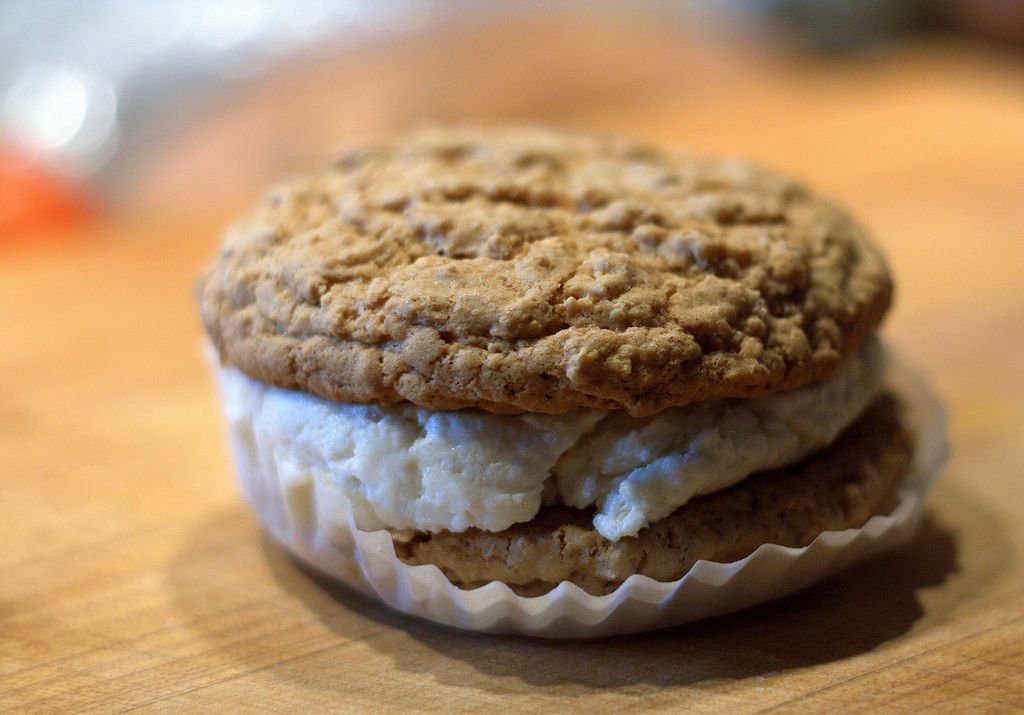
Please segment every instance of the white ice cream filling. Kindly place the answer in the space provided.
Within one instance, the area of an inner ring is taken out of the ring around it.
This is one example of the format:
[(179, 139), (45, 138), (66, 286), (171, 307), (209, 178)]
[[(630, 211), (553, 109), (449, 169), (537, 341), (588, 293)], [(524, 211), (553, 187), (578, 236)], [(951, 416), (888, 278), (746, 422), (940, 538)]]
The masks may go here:
[(462, 531), (474, 526), (494, 532), (533, 518), (541, 507), (545, 481), (553, 477), (562, 503), (579, 508), (595, 506), (594, 527), (610, 541), (635, 534), (646, 525), (666, 516), (695, 496), (727, 488), (756, 472), (797, 462), (832, 442), (882, 392), (885, 357), (878, 340), (872, 339), (831, 378), (794, 390), (754, 399), (725, 399), (668, 409), (648, 418), (634, 418), (617, 411), (579, 409), (564, 415), (496, 415), (477, 410), (433, 411), (408, 404), (389, 406), (334, 403), (309, 394), (271, 386), (230, 367), (220, 367), (219, 377), (231, 434), (237, 453), (256, 453), (259, 469), (276, 477), (285, 493), (308, 494), (314, 481), (350, 499), (357, 526), (368, 530), (386, 527), (424, 531)]

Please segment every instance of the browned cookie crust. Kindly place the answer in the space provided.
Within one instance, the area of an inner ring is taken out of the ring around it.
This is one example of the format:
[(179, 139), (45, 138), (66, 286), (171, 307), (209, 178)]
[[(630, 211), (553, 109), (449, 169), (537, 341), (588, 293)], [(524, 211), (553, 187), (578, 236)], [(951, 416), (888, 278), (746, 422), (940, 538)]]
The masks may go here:
[(562, 412), (578, 406), (624, 409), (637, 416), (697, 400), (766, 394), (824, 378), (873, 330), (890, 302), (891, 285), (884, 262), (865, 234), (845, 213), (790, 180), (733, 160), (711, 160), (666, 154), (627, 141), (538, 130), (493, 131), (424, 131), (397, 143), (346, 153), (324, 175), (282, 186), (229, 232), (222, 250), (200, 279), (199, 296), (204, 323), (223, 361), (265, 382), (306, 390), (335, 401), (393, 403), (404, 399), (434, 410), (476, 406), (496, 412)]
[(519, 595), (532, 596), (545, 593), (562, 581), (571, 581), (595, 596), (609, 593), (635, 572), (663, 582), (681, 578), (698, 559), (727, 562), (743, 558), (765, 542), (794, 547), (807, 546), (820, 532), (861, 526), (871, 515), (887, 513), (895, 506), (898, 488), (909, 470), (913, 451), (912, 439), (900, 421), (899, 404), (890, 396), (883, 396), (832, 445), (800, 465), (759, 474), (731, 488), (694, 499), (670, 515), (648, 526), (636, 536), (610, 542), (593, 529), (588, 512), (562, 507), (547, 507), (533, 520), (496, 533), (483, 531), (395, 534), (394, 543), (399, 559), (410, 564), (436, 564), (457, 587), (472, 588), (494, 581), (504, 581)]

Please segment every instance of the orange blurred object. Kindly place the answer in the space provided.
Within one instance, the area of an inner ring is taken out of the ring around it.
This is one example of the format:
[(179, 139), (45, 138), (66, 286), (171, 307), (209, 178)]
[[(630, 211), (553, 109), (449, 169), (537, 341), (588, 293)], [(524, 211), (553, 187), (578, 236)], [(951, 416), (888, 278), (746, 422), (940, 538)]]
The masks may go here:
[(83, 187), (64, 177), (40, 160), (32, 157), (24, 151), (8, 142), (0, 142), (0, 245), (50, 235), (54, 229), (68, 229), (83, 225), (95, 211), (95, 205)]

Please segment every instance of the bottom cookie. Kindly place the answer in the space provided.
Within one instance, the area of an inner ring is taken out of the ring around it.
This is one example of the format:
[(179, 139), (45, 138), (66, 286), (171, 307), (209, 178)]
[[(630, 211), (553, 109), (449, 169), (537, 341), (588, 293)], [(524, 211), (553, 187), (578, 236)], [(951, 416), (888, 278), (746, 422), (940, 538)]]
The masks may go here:
[(409, 565), (436, 564), (453, 584), (468, 589), (500, 580), (521, 596), (540, 596), (567, 580), (596, 596), (610, 593), (635, 573), (663, 582), (680, 578), (700, 559), (725, 563), (744, 558), (764, 543), (803, 548), (822, 532), (861, 527), (872, 515), (889, 513), (896, 504), (898, 489), (911, 468), (914, 440), (900, 420), (901, 406), (892, 395), (882, 396), (829, 447), (798, 465), (758, 474), (730, 488), (694, 499), (673, 513), (641, 530), (638, 535), (611, 542), (596, 532), (591, 523), (592, 512), (560, 506), (543, 508), (536, 518), (496, 533), (475, 529), (457, 533), (393, 533), (396, 554)]

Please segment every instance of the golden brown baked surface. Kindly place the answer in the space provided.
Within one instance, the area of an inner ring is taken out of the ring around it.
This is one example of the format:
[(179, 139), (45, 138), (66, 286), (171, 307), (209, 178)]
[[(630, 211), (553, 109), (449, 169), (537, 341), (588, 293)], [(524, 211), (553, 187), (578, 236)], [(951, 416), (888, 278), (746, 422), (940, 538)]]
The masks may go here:
[(503, 581), (522, 596), (543, 595), (562, 581), (572, 581), (593, 595), (609, 593), (635, 572), (664, 582), (681, 578), (698, 559), (727, 562), (743, 558), (765, 543), (796, 547), (807, 546), (820, 532), (861, 526), (871, 515), (887, 513), (895, 506), (897, 490), (909, 470), (913, 452), (912, 438), (900, 421), (898, 401), (884, 395), (831, 446), (801, 464), (755, 475), (733, 487), (693, 499), (670, 515), (641, 530), (638, 535), (610, 542), (593, 529), (590, 512), (559, 506), (545, 508), (532, 520), (495, 533), (474, 529), (458, 533), (395, 533), (394, 540), (397, 556), (408, 564), (437, 564), (453, 584), (469, 589), (494, 581)]
[(562, 412), (581, 405), (626, 410), (637, 416), (697, 400), (758, 395), (790, 388), (830, 375), (876, 326), (890, 302), (891, 284), (882, 257), (845, 213), (792, 181), (734, 160), (710, 160), (667, 154), (629, 141), (535, 129), (424, 131), (388, 144), (345, 153), (322, 175), (278, 187), (253, 213), (229, 230), (221, 251), (201, 276), (198, 292), (204, 324), (222, 359), (257, 379), (339, 401), (393, 403), (404, 399), (435, 410), (476, 406), (496, 412)]

